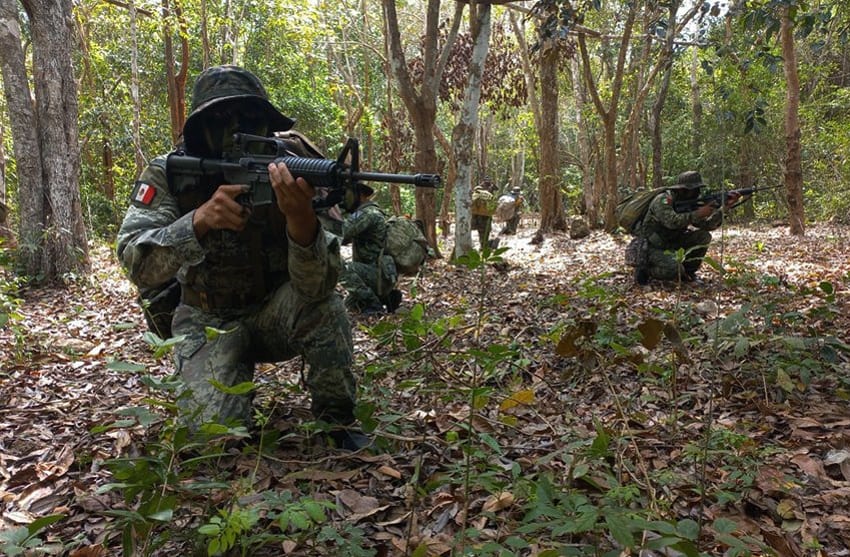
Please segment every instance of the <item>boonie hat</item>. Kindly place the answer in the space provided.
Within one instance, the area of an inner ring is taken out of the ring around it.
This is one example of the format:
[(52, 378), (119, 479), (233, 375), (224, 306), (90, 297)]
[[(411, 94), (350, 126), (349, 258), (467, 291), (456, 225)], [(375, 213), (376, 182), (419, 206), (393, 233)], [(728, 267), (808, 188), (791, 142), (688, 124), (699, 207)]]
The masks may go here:
[(700, 173), (696, 171), (685, 171), (678, 176), (676, 182), (673, 186), (674, 187), (689, 189), (697, 189), (705, 186), (702, 180)]
[(241, 100), (249, 101), (267, 117), (270, 131), (286, 131), (293, 127), (295, 121), (279, 112), (268, 99), (268, 95), (260, 81), (253, 73), (234, 65), (222, 65), (206, 69), (199, 75), (194, 85), (191, 104), (191, 112), (184, 125), (183, 134), (187, 144), (200, 132), (205, 110), (212, 106), (226, 101)]

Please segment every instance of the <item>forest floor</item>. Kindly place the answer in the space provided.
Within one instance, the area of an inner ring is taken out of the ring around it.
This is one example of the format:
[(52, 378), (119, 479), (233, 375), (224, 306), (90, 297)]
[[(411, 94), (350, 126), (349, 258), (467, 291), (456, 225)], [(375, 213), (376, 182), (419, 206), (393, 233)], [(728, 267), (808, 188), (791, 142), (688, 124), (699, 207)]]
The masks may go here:
[[(726, 273), (705, 264), (698, 284), (635, 286), (621, 258), (627, 239), (596, 231), (580, 241), (558, 233), (533, 246), (530, 227), (502, 240), (504, 262), (474, 270), (435, 260), (418, 279), (404, 279), (405, 300), (396, 315), (354, 318), (357, 371), (378, 448), (370, 453), (343, 453), (315, 443), (309, 426), (309, 400), (299, 386), (300, 362), (260, 366), (256, 404), (279, 442), (259, 453), (233, 450), (216, 460), (214, 471), (160, 462), (181, 485), (152, 485), (175, 510), (148, 518), (154, 529), (135, 528), (136, 554), (189, 555), (199, 527), (220, 509), (262, 509), (262, 517), (278, 517), (270, 543), (237, 530), (236, 539), (252, 555), (448, 555), (488, 539), (507, 549), (516, 531), (528, 545), (516, 555), (540, 555), (550, 548), (617, 547), (634, 528), (616, 518), (641, 514), (671, 520), (674, 532), (657, 525), (634, 538), (657, 548), (640, 555), (683, 555), (658, 537), (693, 541), (704, 555), (738, 554), (835, 557), (850, 554), (850, 227), (815, 225), (801, 238), (788, 236), (786, 228), (730, 226), (716, 233), (709, 255)], [(169, 356), (153, 356), (131, 284), (124, 278), (108, 246), (94, 246), (91, 273), (62, 288), (21, 290), (20, 318), (0, 329), (0, 531), (8, 533), (41, 517), (62, 515), (39, 532), (41, 550), (78, 557), (121, 554), (122, 525), (144, 513), (126, 487), (103, 488), (116, 480), (109, 459), (150, 455), (164, 435), (166, 396), (151, 387), (171, 373)], [(311, 512), (306, 524), (286, 525), (281, 514), (295, 502)], [(190, 498), (181, 487), (202, 476), (224, 483)], [(478, 541), (457, 537), (462, 528), (473, 528)], [(287, 504), (270, 502), (269, 493), (292, 497)], [(320, 524), (333, 525), (341, 537), (332, 537)], [(308, 501), (328, 503), (317, 514)], [(121, 410), (142, 406), (153, 414)], [(562, 493), (545, 495), (547, 485)]]

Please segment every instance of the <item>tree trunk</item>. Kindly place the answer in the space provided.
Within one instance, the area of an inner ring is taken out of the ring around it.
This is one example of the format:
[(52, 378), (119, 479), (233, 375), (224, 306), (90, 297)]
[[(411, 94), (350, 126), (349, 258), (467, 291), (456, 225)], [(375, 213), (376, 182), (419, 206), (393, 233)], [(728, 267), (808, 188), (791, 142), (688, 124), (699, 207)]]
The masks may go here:
[(578, 39), (582, 61), (584, 78), (595, 108), (603, 124), (604, 136), (604, 186), (605, 196), (604, 225), (606, 230), (611, 231), (617, 227), (617, 221), (615, 212), (618, 199), (617, 159), (616, 144), (616, 125), (619, 107), (619, 102), (623, 81), (623, 74), (628, 46), (630, 41), (636, 15), (636, 7), (633, 3), (629, 8), (628, 16), (624, 25), (616, 66), (611, 82), (608, 108), (604, 106), (598, 89), (591, 73), (591, 66), (584, 34), (579, 34)]
[[(422, 83), (418, 91), (414, 86), (403, 50), (396, 8), (395, 0), (382, 0), (385, 23), (385, 31), (389, 46), (391, 69), (398, 83), (400, 95), (407, 109), (415, 135), (415, 167), (417, 172), (431, 172), (438, 167), (433, 129), (436, 121), (437, 98), (441, 79), (448, 57), (456, 38), (464, 6), (461, 2), (456, 3), (452, 25), (441, 52), (438, 47), (440, 0), (428, 0), (426, 12), (426, 28), (423, 43), (423, 66)], [(436, 233), (436, 193), (433, 188), (416, 188), (415, 194), (416, 206), (416, 217), (424, 223), (426, 239), (439, 257)]]
[(44, 213), (46, 193), (42, 188), (41, 152), (39, 142), (34, 104), (29, 86), (18, 16), (18, 3), (14, 0), (0, 0), (0, 65), (13, 142), (13, 155), (17, 163), (19, 224), (18, 231), (19, 246), (18, 254), (25, 273), (30, 276), (37, 276), (47, 264), (42, 260), (47, 254), (41, 249), (42, 233), (45, 228)]
[(76, 84), (69, 45), (73, 44), (71, 29), (73, 19), (71, 0), (26, 0), (23, 4), (29, 16), (32, 30), (37, 132), (41, 158), (41, 176), (35, 185), (43, 196), (46, 192), (47, 198), (35, 222), (44, 223), (41, 239), (37, 244), (44, 253), (40, 259), (42, 276), (47, 280), (60, 279), (67, 274), (84, 270), (88, 263), (88, 250), (85, 225), (82, 216), (79, 185), (79, 155), (77, 122), (78, 112)]
[(587, 102), (586, 89), (582, 86), (581, 73), (578, 60), (574, 56), (570, 62), (569, 73), (576, 105), (575, 110), (575, 121), (577, 132), (577, 146), (579, 162), (582, 173), (582, 212), (586, 217), (588, 225), (592, 228), (598, 228), (600, 223), (598, 208), (599, 204), (599, 198), (594, 187), (595, 168), (593, 166), (591, 131), (584, 117), (584, 112)]
[(451, 202), (454, 198), (454, 186), (456, 182), (456, 165), (451, 144), (442, 132), (438, 126), (435, 126), (435, 135), (444, 152), (448, 154), (447, 174), (444, 178), (443, 185), (443, 193), (440, 211), (440, 224), (443, 238), (448, 237), (451, 229), (451, 222), (449, 218)]
[[(694, 48), (690, 74), (690, 80), (691, 104), (693, 124), (693, 132), (691, 141), (692, 145), (692, 151), (699, 154), (702, 150), (702, 119), (703, 109), (701, 99), (701, 93), (698, 79), (699, 59), (699, 52), (697, 48)], [(661, 187), (661, 176), (657, 176), (654, 180), (655, 187)]]
[(661, 184), (661, 178), (663, 174), (663, 153), (661, 116), (668, 93), (672, 75), (673, 63), (672, 54), (676, 32), (676, 15), (680, 2), (671, 2), (669, 9), (668, 29), (663, 52), (659, 64), (664, 64), (664, 69), (658, 89), (657, 95), (651, 111), (652, 147), (652, 168), (653, 184)]
[(472, 250), (471, 227), (471, 188), (474, 146), (479, 121), (478, 116), (483, 71), (489, 47), (491, 24), (491, 6), (487, 3), (482, 4), (470, 3), (472, 24), (473, 46), (468, 68), (468, 79), (464, 101), (459, 121), (453, 130), (452, 141), (454, 156), (457, 163), (457, 177), (455, 187), (455, 212), (456, 216), (455, 233), (455, 242), (453, 259), (466, 254)]
[(799, 114), (799, 95), (800, 89), (795, 45), (793, 33), (794, 26), (789, 13), (789, 6), (782, 7), (780, 33), (786, 83), (786, 98), (785, 121), (786, 143), (787, 148), (785, 174), (786, 195), (789, 207), (790, 231), (793, 235), (804, 235), (805, 231), (804, 209), (802, 191), (802, 173)]
[[(168, 101), (170, 114), (172, 143), (176, 145), (181, 135), (186, 115), (185, 91), (189, 61), (189, 46), (186, 28), (186, 24), (179, 1), (174, 0), (173, 14), (168, 0), (162, 0), (164, 48)], [(172, 31), (172, 21), (176, 21), (180, 32), (181, 54), (180, 69), (176, 70), (173, 50)]]
[[(0, 242), (0, 246), (10, 247), (14, 245), (14, 237), (8, 225), (8, 217), (9, 213), (7, 201), (7, 193), (5, 176), (6, 174), (6, 154), (3, 140), (0, 143)], [(4, 125), (0, 122), (0, 138), (5, 137)], [(0, 26), (4, 23), (0, 13)]]
[(138, 40), (137, 22), (136, 18), (137, 14), (135, 0), (129, 0), (130, 28), (131, 66), (131, 82), (130, 86), (133, 109), (132, 136), (134, 148), (135, 173), (134, 175), (137, 179), (141, 174), (145, 167), (146, 163), (141, 144), (141, 113), (140, 84), (138, 62)]
[(542, 51), (540, 58), (540, 81), (541, 91), (546, 93), (541, 96), (541, 121), (538, 130), (540, 153), (539, 164), (540, 220), (538, 236), (553, 230), (566, 231), (565, 217), (560, 188), (560, 177), (558, 161), (558, 89), (557, 70), (560, 56), (554, 47)]

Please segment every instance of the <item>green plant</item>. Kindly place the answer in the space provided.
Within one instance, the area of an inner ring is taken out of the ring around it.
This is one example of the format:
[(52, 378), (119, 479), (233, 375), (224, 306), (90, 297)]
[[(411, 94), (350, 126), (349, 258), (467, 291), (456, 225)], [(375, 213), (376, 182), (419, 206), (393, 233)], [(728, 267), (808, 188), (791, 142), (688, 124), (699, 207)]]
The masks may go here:
[(15, 341), (15, 358), (20, 361), (25, 357), (26, 335), (26, 330), (23, 324), (24, 317), (20, 310), (23, 300), (17, 296), (23, 280), (9, 271), (13, 265), (12, 251), (4, 246), (2, 237), (0, 240), (0, 328), (9, 327), (13, 334)]
[(58, 514), (38, 518), (26, 526), (0, 531), (0, 552), (7, 557), (13, 557), (21, 555), (56, 554), (63, 549), (61, 543), (45, 543), (38, 535), (49, 526), (63, 519), (66, 515)]

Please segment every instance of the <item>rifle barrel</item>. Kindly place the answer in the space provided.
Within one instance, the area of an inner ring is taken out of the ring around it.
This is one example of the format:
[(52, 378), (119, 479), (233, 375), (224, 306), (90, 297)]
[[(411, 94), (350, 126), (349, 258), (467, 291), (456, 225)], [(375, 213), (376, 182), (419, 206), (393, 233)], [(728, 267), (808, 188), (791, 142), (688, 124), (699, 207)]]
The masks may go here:
[(418, 187), (430, 187), (434, 188), (439, 187), (441, 180), (439, 175), (418, 173), (413, 175), (366, 172), (352, 172), (351, 177), (355, 180), (394, 183), (412, 184)]

